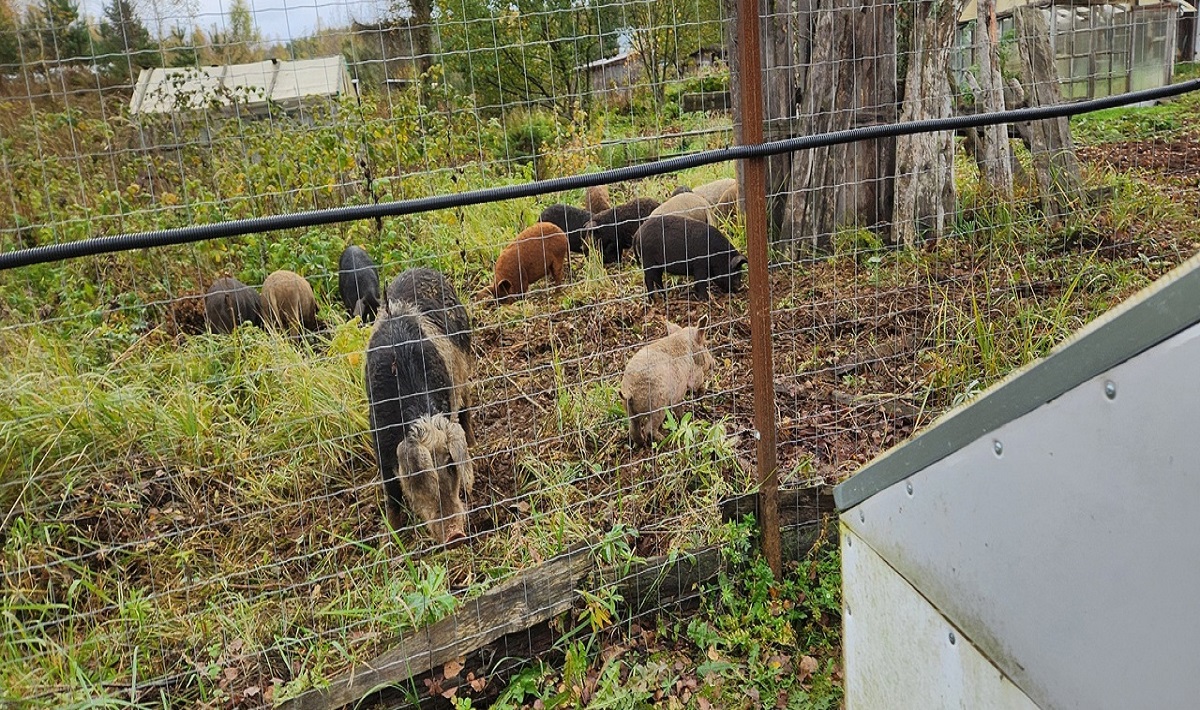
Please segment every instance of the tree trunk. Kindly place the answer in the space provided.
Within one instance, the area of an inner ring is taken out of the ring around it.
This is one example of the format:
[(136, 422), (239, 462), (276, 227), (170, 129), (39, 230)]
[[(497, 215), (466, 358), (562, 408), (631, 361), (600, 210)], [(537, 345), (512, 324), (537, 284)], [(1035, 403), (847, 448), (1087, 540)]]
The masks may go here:
[[(896, 142), (895, 200), (892, 242), (912, 247), (924, 239), (938, 239), (943, 236), (955, 208), (955, 195), (953, 171), (954, 137), (951, 131), (938, 131), (897, 137)], [(904, 100), (900, 118), (902, 122), (949, 117), (953, 112), (948, 70), (957, 19), (961, 9), (961, 0), (919, 0), (914, 7), (914, 12)]]
[[(1026, 123), (1018, 126), (1030, 149), (1043, 213), (1053, 224), (1082, 200), (1082, 183), (1079, 163), (1070, 134), (1068, 119), (1064, 117)], [(1014, 14), (1016, 33), (1021, 62), (1021, 84), (1027, 105), (1031, 107), (1061, 104), (1057, 70), (1053, 52), (1049, 42), (1049, 31), (1042, 9), (1034, 7), (1018, 7)]]
[[(808, 13), (797, 13), (798, 28), (812, 27), (809, 54), (801, 54), (797, 63), (806, 73), (800, 88), (799, 135), (808, 135), (891, 122), (896, 120), (896, 71), (894, 6), (879, 0), (814, 0)], [(795, 252), (829, 253), (832, 249), (832, 235), (837, 228), (846, 224), (886, 230), (892, 218), (895, 139), (872, 140), (802, 151), (793, 156), (788, 198), (779, 239)]]
[[(805, 47), (806, 33), (799, 31), (798, 20), (812, 0), (760, 0), (760, 35), (762, 44), (764, 141), (785, 139), (795, 135), (797, 110), (796, 95), (799, 47)], [(766, 161), (769, 230), (773, 240), (777, 238), (782, 225), (793, 156), (787, 153), (768, 157)], [(737, 24), (731, 21), (725, 24), (732, 87), (735, 92), (740, 83)], [(742, 145), (743, 139), (740, 101), (731, 100), (735, 142)], [(736, 17), (737, 0), (725, 0), (724, 7), (726, 17)], [(744, 198), (745, 192), (742, 180), (742, 162), (736, 164), (740, 200)]]
[[(999, 42), (996, 15), (996, 0), (979, 0), (977, 21), (974, 38), (976, 63), (978, 67), (978, 89), (975, 94), (975, 104), (981, 112), (997, 112), (1005, 110), (1004, 89), (999, 56)], [(977, 148), (975, 157), (979, 168), (981, 182), (988, 194), (1003, 200), (1011, 197), (1013, 185), (1013, 157), (1009, 141), (1007, 124), (976, 128)]]
[(411, 0), (412, 17), (411, 21), (413, 52), (416, 56), (418, 73), (423, 74), (429, 70), (432, 64), (432, 43), (431, 39), (432, 11), (432, 0)]

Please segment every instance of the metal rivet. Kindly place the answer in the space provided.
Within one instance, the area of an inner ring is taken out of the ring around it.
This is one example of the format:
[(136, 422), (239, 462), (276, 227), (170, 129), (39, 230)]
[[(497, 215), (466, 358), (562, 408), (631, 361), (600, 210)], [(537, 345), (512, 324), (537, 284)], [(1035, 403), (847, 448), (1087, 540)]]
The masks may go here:
[(951, 645), (955, 645), (956, 643), (956, 637), (953, 631), (952, 630), (949, 634), (948, 638)]
[(865, 514), (861, 509), (860, 511), (860, 522), (864, 522), (865, 524)]
[(1111, 381), (1107, 381), (1104, 386), (1105, 396), (1110, 400), (1115, 399), (1116, 393), (1116, 387), (1115, 383)]
[(850, 536), (846, 536), (846, 541), (847, 547), (851, 547), (852, 545), (853, 538)]
[(1001, 441), (995, 440), (993, 444), (994, 453), (997, 457), (1002, 456), (1003, 452), (1003, 445)]
[(909, 496), (912, 496), (913, 492), (913, 487), (911, 482), (907, 482), (906, 485), (906, 490)]

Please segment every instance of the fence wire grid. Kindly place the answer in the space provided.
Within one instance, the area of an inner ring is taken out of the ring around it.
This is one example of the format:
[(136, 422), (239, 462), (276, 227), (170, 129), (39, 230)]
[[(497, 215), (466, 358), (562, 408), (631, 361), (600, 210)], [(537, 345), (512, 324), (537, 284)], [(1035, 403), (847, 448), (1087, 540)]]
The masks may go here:
[[(726, 162), (594, 188), (405, 215), (79, 258), (0, 272), (0, 625), (0, 699), (29, 706), (116, 704), (225, 707), (383, 705), (533, 706), (535, 696), (508, 685), (534, 655), (563, 652), (555, 641), (597, 631), (624, 654), (653, 626), (722, 603), (716, 576), (748, 534), (731, 522), (757, 504), (756, 397), (773, 403), (785, 558), (790, 570), (829, 529), (814, 511), (828, 504), (822, 491), (1190, 256), (1199, 243), (1200, 146), (1186, 130), (1200, 104), (1188, 97), (1136, 111), (852, 142), (766, 157), (772, 388), (752, 386), (745, 209), (738, 166)], [(737, 144), (740, 86), (761, 83), (766, 140), (1121, 94), (1194, 77), (1194, 18), (1173, 4), (997, 9), (994, 3), (776, 2), (760, 13), (762, 76), (740, 73), (734, 6), (717, 0), (562, 0), (269, 3), (0, 1), (0, 251), (340, 206), (385, 203), (603, 171)], [(690, 670), (664, 687), (627, 668), (605, 681), (610, 655), (593, 652), (576, 680), (547, 671), (538, 678), (579, 708), (621, 685), (634, 701), (722, 707), (745, 696), (737, 683)], [(794, 645), (815, 657), (836, 703), (839, 648)], [(378, 274), (377, 305), (345, 292), (351, 274)], [(681, 642), (702, 665), (720, 644), (690, 628)], [(393, 458), (404, 485), (387, 492), (379, 465)], [(659, 412), (640, 436), (631, 428), (629, 410)], [(356, 273), (342, 261), (349, 246), (363, 249)], [(798, 676), (789, 660), (770, 672)]]

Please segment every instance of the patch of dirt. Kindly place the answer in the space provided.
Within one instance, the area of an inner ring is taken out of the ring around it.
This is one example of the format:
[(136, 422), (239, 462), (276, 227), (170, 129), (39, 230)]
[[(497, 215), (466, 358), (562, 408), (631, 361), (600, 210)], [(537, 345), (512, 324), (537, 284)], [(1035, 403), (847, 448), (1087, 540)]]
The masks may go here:
[(1109, 143), (1097, 146), (1079, 147), (1077, 152), (1081, 160), (1107, 165), (1119, 171), (1136, 170), (1152, 171), (1166, 176), (1190, 178), (1200, 178), (1200, 134), (1190, 134), (1175, 138), (1159, 138)]

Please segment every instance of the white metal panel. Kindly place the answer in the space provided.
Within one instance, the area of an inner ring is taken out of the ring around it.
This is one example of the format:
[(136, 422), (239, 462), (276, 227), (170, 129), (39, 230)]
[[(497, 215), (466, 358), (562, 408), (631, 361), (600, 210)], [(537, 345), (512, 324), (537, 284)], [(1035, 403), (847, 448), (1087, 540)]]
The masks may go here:
[[(276, 72), (280, 63), (268, 60), (259, 62), (229, 65), (224, 80), (224, 88), (240, 101), (250, 105), (265, 102), (273, 85)], [(227, 100), (222, 100), (222, 104), (229, 104)]]
[(297, 99), (306, 96), (335, 96), (343, 91), (344, 60), (339, 56), (332, 57), (286, 62), (281, 66), (272, 99), (279, 102)]
[(1200, 415), (1200, 326), (1192, 326), (882, 491), (845, 513), (844, 520), (1029, 696), (1044, 708), (1191, 708), (1200, 704), (1200, 461), (1195, 438)]
[(841, 535), (844, 595), (843, 604), (846, 710), (889, 710), (902, 708), (980, 710), (988, 709), (1037, 710), (1033, 702), (1022, 693), (922, 596), (845, 525)]
[[(168, 113), (182, 109), (201, 108), (216, 94), (225, 68), (217, 67), (186, 68), (156, 68), (144, 71), (139, 78), (139, 90), (135, 95), (135, 100), (140, 98), (140, 104), (131, 107), (134, 113)], [(143, 89), (141, 76), (147, 76)]]

